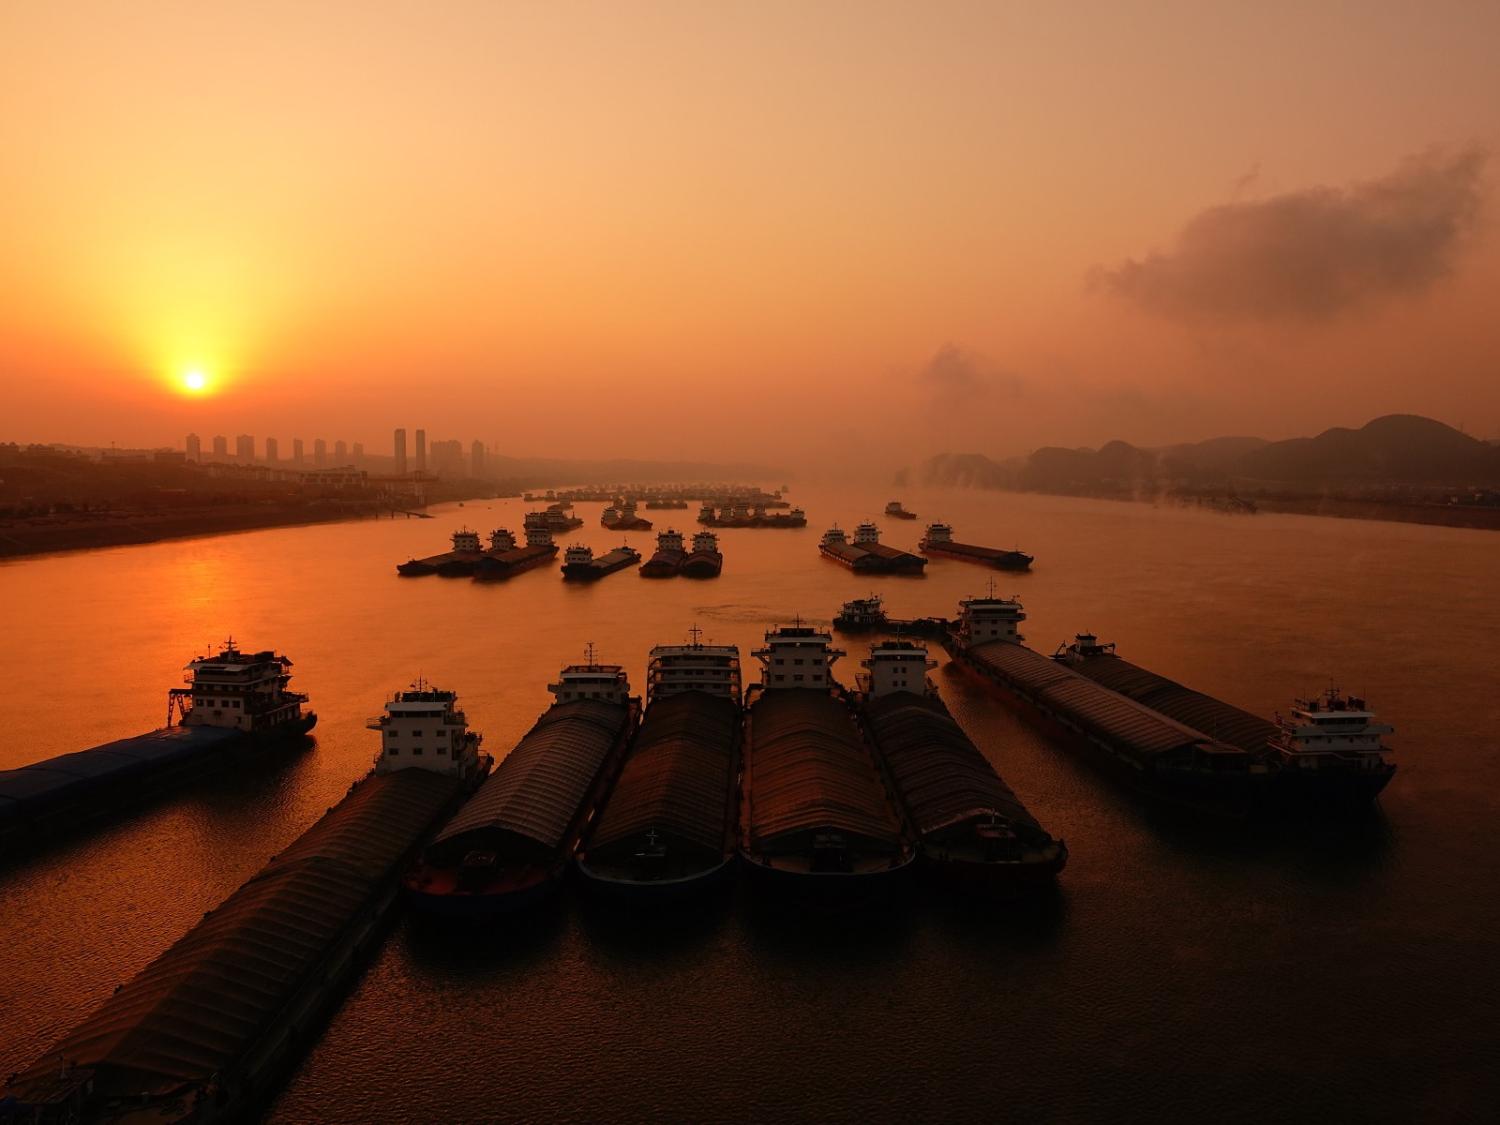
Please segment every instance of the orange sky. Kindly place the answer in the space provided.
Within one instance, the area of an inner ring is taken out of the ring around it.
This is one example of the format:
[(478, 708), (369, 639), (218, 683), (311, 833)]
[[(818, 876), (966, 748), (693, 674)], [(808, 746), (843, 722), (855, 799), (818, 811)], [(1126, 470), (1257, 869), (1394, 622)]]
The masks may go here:
[[(1243, 431), (1283, 437), (1403, 409), (1500, 437), (1500, 247), (1492, 207), (1500, 130), (1500, 7), (1493, 3), (847, 4), (158, 3), (69, 1), (0, 7), (0, 439), (177, 444), (184, 432), (344, 438), (384, 452), (397, 423), (523, 453), (756, 457), (788, 465), (862, 434), (905, 455), (949, 448), (1008, 454), (1046, 443), (1159, 442)], [(209, 372), (213, 394), (188, 399), (172, 385), (192, 365)]]

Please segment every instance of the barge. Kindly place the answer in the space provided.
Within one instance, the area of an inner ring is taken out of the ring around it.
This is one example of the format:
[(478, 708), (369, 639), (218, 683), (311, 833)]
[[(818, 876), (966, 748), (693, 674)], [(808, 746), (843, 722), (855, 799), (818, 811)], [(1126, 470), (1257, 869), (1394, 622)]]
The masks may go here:
[(885, 505), (884, 514), (889, 517), (906, 520), (913, 520), (917, 519), (917, 515), (905, 509), (900, 500), (892, 500)]
[(1018, 549), (1006, 550), (958, 542), (952, 539), (952, 527), (946, 523), (936, 522), (928, 525), (924, 536), (918, 547), (924, 554), (948, 557), (980, 564), (1007, 571), (1025, 571), (1031, 568), (1034, 557)]
[(741, 816), (740, 851), (747, 876), (765, 890), (820, 907), (861, 905), (890, 898), (908, 885), (916, 853), (846, 698), (832, 676), (831, 666), (843, 653), (833, 649), (828, 634), (801, 625), (768, 631), (764, 648), (754, 653), (763, 666), (762, 681), (750, 689), (746, 718)]
[(917, 839), (923, 875), (945, 889), (986, 898), (1012, 898), (1049, 888), (1068, 860), (1066, 844), (1045, 831), (947, 710), (926, 673), (936, 665), (921, 644), (897, 640), (872, 646), (861, 681), (860, 720)]
[(722, 573), (723, 557), (719, 549), (718, 538), (710, 530), (695, 533), (691, 550), (682, 563), (681, 572), (686, 578), (716, 578)]
[(1026, 616), (1018, 600), (990, 597), (963, 600), (958, 626), (942, 642), (955, 661), (997, 687), (1062, 734), (1064, 743), (1083, 750), (1137, 792), (1172, 805), (1216, 816), (1244, 818), (1262, 803), (1266, 794), (1268, 771), (1264, 758), (1204, 733), (1108, 689), (1059, 662), (1025, 646), (1017, 628)]
[(611, 795), (587, 835), (576, 862), (586, 890), (624, 905), (662, 904), (694, 897), (733, 878), (737, 848), (738, 784), (741, 725), (741, 679), (738, 647), (702, 644), (696, 627), (690, 644), (654, 647), (650, 654), (646, 709)]
[(926, 558), (883, 545), (879, 541), (879, 530), (874, 523), (865, 522), (857, 526), (853, 543), (849, 541), (844, 531), (835, 525), (824, 533), (818, 548), (824, 557), (859, 573), (872, 574), (879, 573), (920, 574), (928, 563)]
[(478, 533), (466, 527), (452, 533), (453, 550), (421, 559), (414, 558), (397, 565), (398, 574), (404, 577), (428, 576), (435, 573), (451, 577), (472, 575), (475, 563), (482, 557), (483, 551)]
[(839, 612), (833, 619), (833, 627), (841, 632), (854, 634), (872, 632), (880, 632), (927, 637), (942, 637), (951, 626), (946, 618), (929, 617), (912, 619), (892, 618), (884, 611), (881, 595), (872, 593), (869, 597), (851, 600), (843, 603)]
[(576, 851), (584, 829), (610, 787), (639, 718), (640, 700), (630, 696), (627, 678), (621, 666), (595, 663), (591, 647), (587, 663), (564, 668), (559, 681), (548, 686), (556, 699), (474, 795), (439, 832), (402, 879), (407, 899), (420, 912), (455, 917), (483, 917), (513, 912), (539, 901), (556, 889)]
[(95, 1121), (206, 1122), (249, 1118), (274, 1095), (279, 1080), (297, 1061), (361, 964), (376, 947), (397, 895), (397, 875), (428, 832), (481, 778), (489, 762), (478, 754), (479, 737), (468, 732), (454, 694), (420, 687), (393, 696), (382, 719), (397, 722), (408, 708), (443, 717), (453, 736), (445, 756), (382, 753), (374, 769), (316, 823), (33, 1064), (10, 1080), (0, 1102), (22, 1121)]
[(624, 568), (635, 565), (640, 562), (640, 553), (627, 545), (615, 548), (596, 558), (590, 547), (579, 545), (567, 548), (561, 569), (564, 579), (572, 581), (594, 581)]
[(653, 526), (652, 521), (638, 516), (636, 503), (627, 500), (617, 507), (613, 505), (605, 508), (601, 516), (601, 525), (609, 530), (628, 531), (632, 530), (649, 531)]
[(678, 574), (687, 555), (682, 534), (674, 529), (667, 529), (657, 535), (657, 548), (649, 560), (642, 564), (639, 572), (642, 577), (651, 578), (659, 578), (672, 577)]
[(767, 511), (769, 504), (762, 502), (749, 506), (735, 503), (716, 509), (712, 503), (704, 502), (696, 521), (710, 528), (776, 529), (805, 528), (807, 521), (805, 512), (799, 508), (792, 508), (784, 513)]
[(1207, 732), (1265, 761), (1271, 775), (1270, 796), (1273, 803), (1286, 806), (1365, 807), (1380, 794), (1397, 769), (1382, 738), (1394, 729), (1379, 722), (1362, 699), (1345, 696), (1334, 688), (1322, 696), (1295, 700), (1288, 715), (1269, 720), (1197, 691), (1118, 657), (1114, 643), (1100, 643), (1094, 634), (1083, 633), (1058, 651), (1056, 658), (1089, 679), (1187, 725)]
[(551, 531), (543, 526), (527, 526), (525, 530), (526, 545), (518, 547), (512, 535), (503, 528), (492, 533), (490, 550), (475, 564), (473, 576), (476, 581), (495, 581), (507, 579), (519, 573), (544, 565), (556, 557), (558, 550), (552, 539)]
[(187, 778), (233, 763), (241, 763), (272, 749), (301, 745), (317, 721), (316, 713), (303, 709), (308, 696), (289, 690), (291, 660), (271, 651), (241, 652), (230, 637), (215, 655), (196, 658), (185, 666), (185, 686), (168, 689), (167, 726), (152, 732), (0, 772), (0, 856), (74, 831), (94, 821), (125, 810)]

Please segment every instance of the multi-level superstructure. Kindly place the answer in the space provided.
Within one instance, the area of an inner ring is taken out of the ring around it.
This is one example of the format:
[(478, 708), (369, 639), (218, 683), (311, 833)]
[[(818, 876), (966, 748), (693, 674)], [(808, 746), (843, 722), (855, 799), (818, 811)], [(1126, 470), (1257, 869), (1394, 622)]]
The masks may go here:
[(640, 566), (640, 575), (651, 578), (676, 576), (679, 572), (686, 555), (683, 534), (670, 528), (657, 534), (657, 548), (649, 560)]
[(379, 775), (405, 769), (422, 769), (471, 781), (489, 769), (489, 758), (480, 754), (481, 735), (469, 730), (466, 714), (459, 706), (456, 692), (435, 688), (420, 680), (409, 688), (395, 692), (387, 699), (383, 712), (367, 721), (366, 727), (381, 734), (381, 746), (375, 761), (375, 772)]
[(857, 526), (852, 544), (845, 532), (836, 525), (825, 532), (820, 542), (820, 553), (825, 557), (860, 573), (920, 573), (927, 563), (925, 558), (884, 545), (879, 540), (879, 529), (874, 523), (866, 521)]
[(723, 564), (723, 557), (720, 551), (718, 538), (712, 531), (705, 530), (695, 533), (692, 542), (692, 548), (683, 561), (681, 572), (684, 576), (692, 578), (712, 578), (720, 575)]

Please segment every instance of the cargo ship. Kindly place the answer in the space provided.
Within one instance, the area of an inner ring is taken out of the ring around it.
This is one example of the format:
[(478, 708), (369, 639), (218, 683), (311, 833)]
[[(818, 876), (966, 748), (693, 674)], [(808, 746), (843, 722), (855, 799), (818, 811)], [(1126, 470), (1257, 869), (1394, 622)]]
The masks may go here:
[(672, 577), (678, 574), (687, 555), (682, 534), (674, 529), (667, 529), (657, 535), (657, 548), (649, 560), (640, 566), (641, 577), (654, 578)]
[(627, 677), (621, 666), (597, 663), (590, 645), (586, 663), (567, 666), (549, 689), (556, 699), (474, 795), (439, 832), (402, 879), (408, 901), (422, 912), (459, 917), (482, 917), (512, 912), (538, 901), (556, 889), (576, 851), (582, 833), (612, 783), (639, 718), (640, 700), (630, 696)]
[(398, 574), (405, 577), (424, 576), (437, 573), (452, 576), (472, 575), (474, 565), (483, 554), (479, 534), (467, 528), (462, 528), (451, 535), (453, 547), (451, 551), (421, 559), (413, 558), (397, 566)]
[(692, 548), (684, 560), (681, 569), (683, 576), (691, 578), (716, 578), (722, 573), (723, 557), (719, 549), (718, 538), (713, 532), (705, 530), (695, 533), (692, 543)]
[(907, 641), (891, 641), (872, 646), (860, 680), (860, 720), (917, 840), (923, 876), (947, 889), (984, 898), (1012, 898), (1049, 888), (1068, 861), (1066, 843), (1047, 834), (945, 707), (926, 673), (936, 666), (924, 645)]
[(241, 652), (230, 637), (215, 655), (196, 658), (185, 666), (185, 685), (168, 689), (166, 726), (153, 732), (54, 757), (20, 768), (0, 771), (0, 856), (70, 833), (97, 819), (122, 811), (192, 775), (246, 760), (265, 750), (302, 745), (318, 719), (314, 712), (304, 709), (307, 695), (289, 690), (291, 660), (272, 651)]
[(952, 527), (946, 523), (936, 522), (928, 525), (924, 537), (919, 543), (919, 548), (924, 554), (949, 557), (988, 566), (1005, 571), (1024, 571), (1029, 570), (1035, 558), (1018, 549), (1006, 550), (956, 542), (952, 538)]
[(947, 619), (935, 617), (908, 619), (890, 617), (884, 610), (882, 598), (873, 592), (869, 597), (846, 601), (833, 619), (833, 627), (839, 631), (852, 634), (872, 632), (879, 632), (928, 637), (941, 637), (951, 627)]
[(645, 505), (648, 510), (676, 510), (687, 509), (689, 506), (687, 501), (683, 499), (649, 499)]
[(636, 504), (632, 501), (626, 501), (618, 507), (612, 505), (605, 508), (601, 516), (601, 523), (606, 529), (624, 531), (636, 530), (649, 531), (653, 526), (651, 521), (638, 516)]
[(518, 547), (510, 532), (500, 528), (492, 534), (490, 550), (475, 564), (473, 575), (475, 580), (484, 582), (504, 580), (517, 574), (544, 565), (557, 556), (558, 548), (553, 542), (551, 532), (544, 526), (527, 526), (525, 530), (525, 546)]
[(1268, 720), (1138, 666), (1118, 656), (1114, 643), (1100, 643), (1094, 634), (1082, 633), (1058, 651), (1057, 658), (1085, 677), (1176, 720), (1233, 745), (1264, 761), (1271, 776), (1267, 802), (1273, 807), (1360, 808), (1378, 797), (1397, 769), (1382, 738), (1394, 728), (1380, 723), (1362, 700), (1331, 690), (1322, 697), (1295, 700), (1289, 715)]
[(1141, 795), (1185, 810), (1241, 819), (1250, 815), (1265, 799), (1269, 777), (1265, 759), (1169, 717), (1089, 679), (1061, 662), (1026, 647), (1017, 627), (1026, 617), (1019, 600), (991, 596), (961, 601), (959, 623), (942, 641), (955, 661), (1004, 692), (1045, 729), (1061, 736), (1061, 743), (1082, 752)]
[(857, 526), (853, 543), (849, 542), (845, 532), (836, 525), (825, 532), (820, 542), (820, 554), (859, 573), (920, 574), (928, 562), (925, 558), (889, 547), (879, 542), (879, 531), (875, 524), (866, 521)]
[(911, 876), (915, 851), (843, 691), (832, 677), (832, 665), (843, 653), (831, 647), (831, 635), (802, 625), (774, 629), (765, 635), (765, 647), (754, 654), (763, 666), (761, 682), (750, 689), (746, 716), (741, 815), (741, 854), (748, 876), (768, 893), (781, 894), (821, 908), (858, 905), (884, 900), (905, 888)]
[(416, 737), (388, 738), (374, 769), (316, 823), (25, 1070), (11, 1078), (0, 1099), (0, 1115), (23, 1121), (148, 1121), (162, 1123), (253, 1119), (269, 1100), (378, 942), (397, 896), (397, 876), (432, 827), (478, 784), (488, 766), (451, 693), (423, 687), (393, 695), (380, 722), (392, 730), (414, 724), (440, 738), (419, 755)]
[(591, 547), (576, 545), (568, 548), (564, 554), (564, 561), (561, 568), (564, 579), (571, 581), (594, 581), (614, 572), (639, 563), (641, 553), (626, 545), (615, 548), (596, 558)]
[(885, 505), (884, 514), (889, 517), (906, 520), (913, 520), (917, 519), (917, 515), (905, 509), (900, 500), (892, 500)]
[(765, 503), (748, 506), (738, 503), (733, 503), (716, 510), (713, 504), (705, 502), (696, 519), (699, 523), (711, 528), (768, 529), (801, 528), (806, 526), (806, 513), (801, 508), (792, 508), (786, 512), (768, 512)]
[(625, 905), (661, 904), (697, 896), (734, 878), (737, 849), (738, 783), (741, 728), (741, 677), (738, 647), (703, 643), (696, 626), (687, 645), (656, 646), (650, 653), (645, 715), (633, 738), (618, 779), (601, 813), (587, 833), (576, 862), (586, 890)]

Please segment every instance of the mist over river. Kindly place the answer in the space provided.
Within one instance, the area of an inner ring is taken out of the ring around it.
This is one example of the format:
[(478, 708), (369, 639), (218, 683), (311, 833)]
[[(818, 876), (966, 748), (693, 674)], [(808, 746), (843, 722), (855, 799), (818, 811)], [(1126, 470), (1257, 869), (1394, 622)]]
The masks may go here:
[[(434, 520), (380, 520), (280, 529), (0, 562), (0, 769), (160, 727), (184, 663), (225, 638), (286, 653), (320, 717), (312, 750), (198, 783), (100, 829), (0, 870), (0, 1076), (25, 1066), (316, 820), (371, 764), (379, 739), (364, 726), (390, 692), (420, 677), (456, 691), (489, 752), (502, 757), (550, 701), (545, 685), (590, 642), (642, 687), (648, 649), (702, 627), (705, 640), (740, 645), (748, 683), (765, 629), (797, 618), (826, 624), (844, 600), (878, 591), (894, 616), (952, 615), (960, 597), (995, 587), (1024, 601), (1028, 643), (1046, 653), (1082, 629), (1117, 643), (1123, 657), (1265, 716), (1332, 682), (1366, 697), (1395, 733), (1399, 771), (1369, 819), (1340, 824), (1212, 830), (1164, 819), (1041, 735), (994, 694), (945, 663), (934, 675), (951, 709), (1046, 829), (1066, 838), (1072, 856), (1054, 897), (1027, 907), (975, 913), (926, 895), (887, 915), (809, 919), (771, 909), (747, 894), (670, 918), (622, 918), (587, 908), (570, 892), (536, 915), (461, 932), (402, 918), (268, 1112), (274, 1122), (933, 1120), (1454, 1120), (1489, 1116), (1500, 1089), (1494, 1030), (1500, 968), (1500, 533), (1287, 515), (1228, 516), (1190, 509), (1004, 493), (904, 491), (916, 523), (880, 518), (887, 493), (806, 486), (787, 497), (809, 512), (806, 530), (721, 530), (724, 572), (716, 581), (644, 581), (629, 569), (590, 585), (563, 584), (554, 565), (497, 584), (396, 576), (395, 563), (444, 550), (456, 527), (521, 529), (521, 500), (442, 506)], [(887, 543), (912, 549), (929, 517), (952, 522), (958, 539), (1034, 553), (1034, 572), (1009, 576), (941, 557), (920, 578), (858, 577), (817, 554), (822, 529), (875, 517)], [(655, 533), (605, 533), (598, 503), (580, 504), (585, 526), (559, 540), (651, 551)], [(851, 685), (868, 639), (843, 638), (839, 678)], [(696, 509), (639, 514), (691, 533)]]

